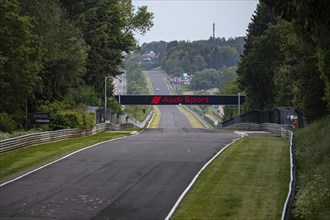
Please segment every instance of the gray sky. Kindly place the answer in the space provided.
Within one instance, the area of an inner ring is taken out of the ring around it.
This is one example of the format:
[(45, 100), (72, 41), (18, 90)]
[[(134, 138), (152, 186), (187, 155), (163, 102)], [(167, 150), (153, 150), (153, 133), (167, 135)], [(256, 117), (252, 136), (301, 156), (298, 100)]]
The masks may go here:
[(140, 44), (147, 42), (158, 41), (163, 40), (168, 42), (174, 40), (190, 40), (190, 41), (207, 39), (214, 34), (212, 24), (215, 23), (215, 36), (228, 38), (231, 37), (245, 36), (247, 27), (250, 22), (258, 1), (254, 0), (132, 0), (133, 6), (138, 7), (143, 5), (148, 6), (148, 11), (155, 13), (154, 14), (154, 25), (150, 31), (143, 36), (137, 35), (136, 36)]

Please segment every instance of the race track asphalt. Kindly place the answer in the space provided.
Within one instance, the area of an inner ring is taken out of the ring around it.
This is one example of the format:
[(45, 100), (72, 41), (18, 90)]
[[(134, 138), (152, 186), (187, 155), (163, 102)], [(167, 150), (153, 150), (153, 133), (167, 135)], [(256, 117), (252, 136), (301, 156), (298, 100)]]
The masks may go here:
[(203, 165), (222, 148), (238, 136), (231, 131), (223, 131), (208, 129), (176, 128), (172, 129), (148, 129), (138, 135), (98, 145), (73, 155), (0, 188), (0, 219), (91, 219), (149, 219), (156, 220), (165, 218), (180, 195)]
[[(176, 106), (172, 105), (162, 105), (158, 106), (161, 113), (161, 116), (158, 128), (190, 128), (192, 127), (188, 120), (183, 113), (179, 111), (179, 110)], [(150, 78), (153, 88), (153, 90), (155, 95), (169, 95), (170, 93), (164, 80), (162, 75), (158, 70), (154, 70), (152, 71), (148, 71), (148, 74)], [(158, 87), (159, 91), (156, 90)]]
[[(206, 162), (211, 158), (221, 149), (239, 136), (231, 131), (211, 129), (191, 129), (185, 120), (184, 115), (177, 112), (175, 106), (161, 106), (162, 116), (166, 116), (158, 129), (147, 129), (138, 135), (107, 142), (84, 150), (63, 159), (46, 167), (0, 187), (0, 220), (15, 219), (63, 219), (68, 220), (75, 219), (79, 220), (90, 219), (156, 220), (165, 218), (181, 194)], [(155, 88), (159, 88), (160, 92), (168, 91), (159, 74), (148, 72)]]

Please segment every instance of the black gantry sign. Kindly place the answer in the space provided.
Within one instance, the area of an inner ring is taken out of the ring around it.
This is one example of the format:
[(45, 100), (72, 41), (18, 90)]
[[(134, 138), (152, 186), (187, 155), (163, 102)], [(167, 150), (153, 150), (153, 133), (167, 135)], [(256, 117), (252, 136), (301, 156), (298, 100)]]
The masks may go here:
[(34, 124), (46, 124), (50, 123), (50, 117), (51, 119), (50, 113), (31, 113), (31, 123)]
[(245, 96), (231, 95), (224, 96), (208, 95), (122, 95), (118, 96), (118, 95), (114, 97), (117, 101), (123, 105), (180, 105), (178, 104), (187, 105), (234, 105), (243, 104), (245, 100)]

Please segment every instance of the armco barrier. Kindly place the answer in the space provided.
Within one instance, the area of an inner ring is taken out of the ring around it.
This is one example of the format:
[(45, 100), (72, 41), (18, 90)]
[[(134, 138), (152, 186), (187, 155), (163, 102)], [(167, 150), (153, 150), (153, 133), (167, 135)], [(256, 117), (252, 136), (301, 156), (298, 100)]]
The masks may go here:
[(295, 192), (296, 172), (294, 156), (294, 149), (293, 140), (294, 136), (292, 131), (286, 130), (282, 128), (281, 131), (281, 136), (285, 138), (290, 140), (290, 179), (289, 190), (285, 203), (283, 207), (282, 213), (281, 220), (286, 220), (290, 219), (291, 209), (294, 197)]
[(203, 119), (208, 122), (211, 126), (215, 127), (214, 123), (214, 119), (213, 121), (212, 119), (205, 115), (203, 115)]
[(273, 133), (280, 134), (283, 138), (291, 140), (290, 141), (290, 178), (289, 189), (288, 193), (282, 212), (281, 220), (288, 220), (290, 217), (294, 194), (295, 194), (295, 170), (294, 149), (293, 140), (294, 136), (292, 131), (284, 129), (284, 128), (288, 128), (288, 125), (284, 124), (262, 123), (264, 124), (242, 123), (238, 123), (225, 127), (228, 128), (232, 128), (248, 130), (255, 130), (255, 131), (259, 130), (268, 131)]
[(21, 136), (2, 140), (0, 140), (0, 153), (2, 153), (20, 148), (33, 145), (56, 141), (63, 140), (70, 138), (85, 136), (91, 135), (108, 130), (120, 130), (120, 124), (109, 124), (101, 123), (96, 125), (93, 129), (66, 129), (54, 131), (50, 131), (31, 134)]
[(288, 125), (287, 124), (283, 124), (265, 123), (260, 124), (248, 123), (238, 123), (225, 127), (226, 128), (230, 128), (241, 129), (245, 130), (258, 131), (262, 130), (263, 131), (268, 131), (277, 134), (281, 134), (281, 129), (284, 128), (288, 127)]
[(206, 128), (211, 128), (196, 114), (197, 113), (190, 109), (188, 105), (188, 107), (184, 105), (182, 105), (187, 111), (194, 115), (197, 120)]

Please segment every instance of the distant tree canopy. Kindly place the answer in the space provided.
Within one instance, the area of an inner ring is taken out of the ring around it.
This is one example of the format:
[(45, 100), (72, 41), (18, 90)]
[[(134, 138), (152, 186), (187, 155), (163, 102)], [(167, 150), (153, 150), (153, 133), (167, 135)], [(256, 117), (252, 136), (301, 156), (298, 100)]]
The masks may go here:
[(194, 90), (206, 90), (212, 88), (219, 88), (221, 92), (222, 91), (227, 83), (231, 80), (237, 77), (236, 68), (229, 68), (225, 67), (219, 70), (211, 69), (205, 69), (201, 71), (199, 71), (195, 73), (192, 80), (190, 84), (190, 88)]
[(147, 89), (144, 75), (143, 71), (139, 66), (139, 57), (135, 55), (130, 55), (125, 62), (126, 71), (128, 84), (127, 85), (127, 94), (148, 94), (148, 89)]
[(302, 1), (296, 1), (290, 0), (286, 1), (282, 0), (278, 1), (263, 0), (263, 2), (273, 8), (276, 13), (284, 19), (291, 23), (295, 32), (301, 39), (310, 49), (310, 55), (316, 57), (315, 64), (318, 68), (321, 78), (325, 84), (324, 90), (325, 90), (323, 97), (327, 105), (327, 110), (330, 111), (330, 38), (327, 36), (330, 36), (330, 3), (326, 0), (321, 0), (316, 2), (312, 0)]
[(142, 53), (143, 54), (150, 53), (148, 52), (152, 51), (157, 55), (163, 54), (166, 50), (167, 48), (168, 42), (163, 41), (159, 41), (157, 42), (143, 43), (140, 49), (140, 50)]
[[(28, 112), (38, 111), (42, 105), (56, 101), (67, 101), (73, 106), (81, 103), (91, 105), (96, 104), (104, 96), (104, 76), (118, 76), (123, 63), (123, 53), (129, 53), (137, 47), (134, 37), (134, 32), (145, 33), (152, 27), (153, 14), (147, 11), (147, 7), (134, 8), (130, 0), (0, 0), (0, 20), (1, 24), (0, 33), (0, 114), (8, 115), (16, 123), (15, 127), (20, 124), (26, 126), (26, 116)], [(82, 97), (75, 91), (84, 91)], [(2, 126), (2, 130), (7, 130)]]
[(33, 92), (37, 84), (41, 82), (40, 73), (43, 67), (42, 56), (46, 53), (42, 45), (42, 38), (33, 32), (33, 20), (31, 17), (22, 15), (20, 7), (16, 1), (2, 0), (0, 6), (0, 20), (1, 24), (0, 33), (0, 92), (1, 96), (0, 101), (0, 114), (6, 115), (11, 120), (15, 120), (20, 121), (24, 120), (24, 109), (27, 104), (26, 100), (33, 95)]
[(88, 55), (87, 66), (87, 71), (83, 78), (86, 83), (93, 86), (100, 94), (103, 90), (99, 83), (104, 79), (104, 76), (116, 76), (121, 74), (119, 67), (122, 65), (123, 56), (123, 52), (129, 53), (136, 48), (134, 36), (134, 32), (146, 33), (152, 26), (152, 22), (153, 14), (148, 12), (146, 7), (139, 7), (136, 12), (130, 0), (97, 0), (92, 1), (78, 0), (61, 0), (61, 3), (68, 9), (69, 15), (75, 24), (82, 32), (85, 41), (90, 48)]
[(196, 41), (192, 42), (178, 41), (173, 41), (168, 43), (166, 51), (162, 54), (161, 53), (160, 61), (164, 70), (171, 75), (178, 75), (186, 72), (190, 74), (194, 74), (195, 72), (204, 70), (205, 69), (213, 69), (218, 70), (224, 67), (230, 67), (236, 65), (237, 61), (239, 60), (243, 45), (243, 37), (238, 37), (238, 38), (226, 40), (222, 38), (212, 39), (214, 38), (204, 41)]
[[(260, 109), (271, 108), (275, 106), (295, 106), (301, 108), (304, 112), (306, 117), (310, 120), (318, 119), (328, 113), (326, 106), (330, 104), (329, 94), (328, 92), (329, 88), (328, 67), (323, 65), (330, 61), (326, 58), (329, 51), (329, 43), (326, 47), (327, 37), (323, 39), (317, 37), (319, 33), (316, 28), (323, 26), (322, 33), (329, 33), (329, 26), (325, 25), (322, 26), (318, 16), (323, 17), (325, 22), (329, 20), (325, 13), (321, 13), (315, 18), (309, 17), (305, 20), (306, 14), (300, 15), (302, 8), (308, 15), (306, 7), (310, 9), (310, 13), (314, 14), (312, 3), (309, 7), (304, 3), (291, 4), (296, 6), (287, 8), (287, 1), (271, 1), (265, 0), (260, 2), (249, 26), (244, 52), (238, 66), (238, 79), (240, 90), (244, 90), (248, 98), (247, 103), (249, 109), (255, 108)], [(316, 22), (315, 29), (309, 29), (305, 26), (307, 22)], [(303, 30), (308, 31), (306, 37)], [(277, 16), (282, 15), (285, 20)], [(329, 4), (323, 6), (329, 8)], [(312, 36), (315, 35), (315, 38), (307, 36)]]

